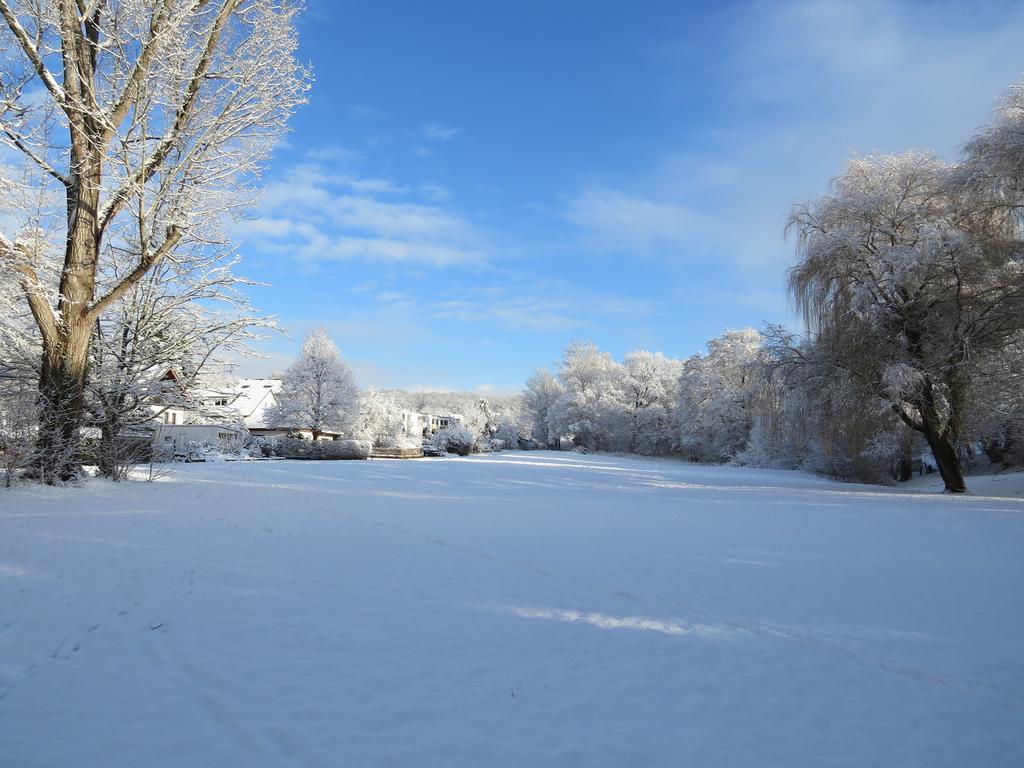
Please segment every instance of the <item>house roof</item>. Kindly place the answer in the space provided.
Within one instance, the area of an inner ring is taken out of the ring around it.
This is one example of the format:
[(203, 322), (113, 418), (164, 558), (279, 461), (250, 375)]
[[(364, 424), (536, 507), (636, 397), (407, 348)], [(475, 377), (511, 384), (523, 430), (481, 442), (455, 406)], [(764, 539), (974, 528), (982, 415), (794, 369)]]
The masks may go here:
[(275, 395), (281, 389), (282, 381), (278, 379), (242, 379), (233, 387), (234, 397), (230, 405), (241, 414), (244, 423), (247, 428), (266, 428), (270, 425), (265, 422), (266, 410), (276, 402)]

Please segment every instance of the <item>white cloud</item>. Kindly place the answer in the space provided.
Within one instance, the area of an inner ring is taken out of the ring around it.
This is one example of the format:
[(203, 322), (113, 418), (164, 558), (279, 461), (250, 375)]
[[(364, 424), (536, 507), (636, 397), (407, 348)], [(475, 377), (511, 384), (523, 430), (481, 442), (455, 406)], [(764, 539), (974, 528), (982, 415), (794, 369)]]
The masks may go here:
[[(762, 0), (736, 16), (722, 45), (722, 57), (703, 86), (712, 90), (716, 107), (686, 151), (663, 150), (631, 178), (585, 188), (570, 202), (565, 215), (588, 235), (588, 242), (641, 253), (658, 243), (679, 245), (665, 256), (714, 254), (748, 275), (775, 278), (782, 293), (781, 266), (793, 260), (793, 246), (784, 239), (785, 222), (793, 204), (827, 192), (829, 181), (853, 155), (927, 148), (954, 160), (960, 145), (986, 120), (997, 96), (1024, 73), (1024, 6), (1009, 9), (971, 4), (924, 5), (873, 0), (860, 3)], [(666, 83), (668, 98), (681, 101), (695, 98), (694, 64), (688, 43), (673, 52)]]
[(586, 329), (594, 324), (596, 320), (611, 317), (628, 317), (634, 319), (649, 315), (654, 309), (653, 303), (620, 296), (592, 292), (562, 281), (527, 275), (505, 274), (491, 276), (491, 281), (460, 290), (455, 298), (436, 300), (423, 309), (434, 318), (457, 320), (461, 322), (487, 322), (509, 329), (532, 332), (563, 332)]
[(565, 213), (566, 219), (579, 228), (593, 245), (601, 249), (643, 251), (667, 246), (676, 248), (684, 247), (699, 235), (707, 225), (701, 215), (685, 206), (668, 200), (657, 200), (631, 196), (619, 190), (602, 185), (590, 185), (569, 201)]
[(433, 202), (441, 202), (450, 199), (452, 195), (449, 189), (443, 185), (432, 182), (422, 183), (418, 188), (421, 196)]
[(346, 163), (354, 163), (361, 159), (362, 155), (359, 151), (344, 147), (336, 146), (327, 146), (329, 147), (311, 148), (306, 152), (306, 156), (312, 160), (317, 161), (328, 161)]
[(436, 204), (425, 204), (404, 199), (411, 189), (388, 179), (364, 177), (351, 173), (334, 173), (317, 163), (304, 163), (290, 169), (284, 176), (265, 187), (257, 218), (240, 223), (238, 230), (251, 249), (293, 256), (307, 263), (337, 260), (364, 259), (374, 261), (418, 263), (439, 267), (483, 261), (488, 253), (483, 235), (458, 213)]
[(458, 127), (445, 126), (438, 123), (426, 123), (421, 128), (421, 133), (424, 138), (434, 141), (447, 142), (453, 138), (463, 130)]
[(338, 177), (333, 183), (353, 190), (357, 192), (365, 193), (402, 194), (408, 191), (407, 187), (398, 184), (388, 179), (370, 178), (361, 178), (352, 176)]
[(301, 256), (312, 261), (345, 260), (360, 258), (375, 261), (417, 263), (438, 267), (445, 267), (479, 261), (486, 257), (483, 252), (464, 248), (434, 244), (420, 241), (408, 241), (384, 238), (343, 237), (329, 242), (321, 240), (312, 241), (300, 249)]

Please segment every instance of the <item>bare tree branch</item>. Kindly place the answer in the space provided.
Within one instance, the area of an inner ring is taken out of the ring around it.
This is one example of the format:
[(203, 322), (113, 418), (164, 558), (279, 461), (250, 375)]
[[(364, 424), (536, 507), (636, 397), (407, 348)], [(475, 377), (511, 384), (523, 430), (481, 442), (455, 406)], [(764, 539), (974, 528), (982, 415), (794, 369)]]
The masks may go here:
[(173, 224), (168, 229), (164, 240), (156, 250), (143, 256), (135, 269), (126, 275), (106, 294), (95, 302), (89, 309), (89, 316), (96, 318), (108, 307), (122, 296), (157, 264), (167, 256), (175, 247), (183, 235), (183, 229)]
[(23, 51), (47, 89), (53, 96), (57, 103), (63, 107), (67, 107), (67, 96), (65, 92), (45, 65), (39, 52), (26, 31), (13, 12), (6, 0), (0, 0), (0, 11)]

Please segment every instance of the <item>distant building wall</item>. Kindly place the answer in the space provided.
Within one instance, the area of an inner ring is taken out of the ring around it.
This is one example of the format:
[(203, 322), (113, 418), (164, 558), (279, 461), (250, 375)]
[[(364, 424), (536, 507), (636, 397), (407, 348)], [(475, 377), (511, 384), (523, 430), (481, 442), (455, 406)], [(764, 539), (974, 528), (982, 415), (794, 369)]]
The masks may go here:
[(174, 424), (164, 423), (157, 427), (153, 436), (154, 445), (177, 454), (186, 454), (190, 443), (206, 443), (214, 445), (226, 451), (236, 451), (240, 449), (249, 433), (243, 428), (228, 424)]

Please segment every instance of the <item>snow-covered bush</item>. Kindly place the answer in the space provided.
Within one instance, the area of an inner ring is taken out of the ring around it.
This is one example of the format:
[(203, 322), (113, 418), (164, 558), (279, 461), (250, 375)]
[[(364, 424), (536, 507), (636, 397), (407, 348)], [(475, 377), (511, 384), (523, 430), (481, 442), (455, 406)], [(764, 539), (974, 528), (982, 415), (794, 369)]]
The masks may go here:
[(243, 444), (242, 451), (243, 454), (254, 458), (268, 458), (275, 455), (276, 439), (262, 436), (249, 436)]
[(36, 435), (35, 389), (29, 381), (0, 382), (0, 461), (5, 472), (5, 485), (10, 486), (15, 474), (29, 465), (33, 451), (33, 445)]
[(422, 437), (407, 434), (403, 414), (403, 407), (394, 393), (371, 390), (367, 390), (360, 394), (359, 403), (360, 416), (356, 436), (361, 439), (369, 440), (376, 448), (393, 448), (397, 449), (418, 448), (422, 442)]
[(497, 426), (493, 436), (492, 441), (501, 443), (501, 448), (515, 449), (519, 447), (520, 439), (519, 429), (515, 423), (510, 420), (501, 420)]
[(370, 441), (356, 440), (314, 441), (290, 438), (280, 439), (276, 449), (277, 454), (286, 458), (293, 459), (340, 460), (348, 459), (357, 460), (369, 458), (372, 447)]
[(464, 427), (450, 427), (436, 431), (430, 441), (435, 448), (446, 453), (451, 453), (463, 456), (469, 455), (473, 450), (476, 443), (476, 439), (472, 432)]

